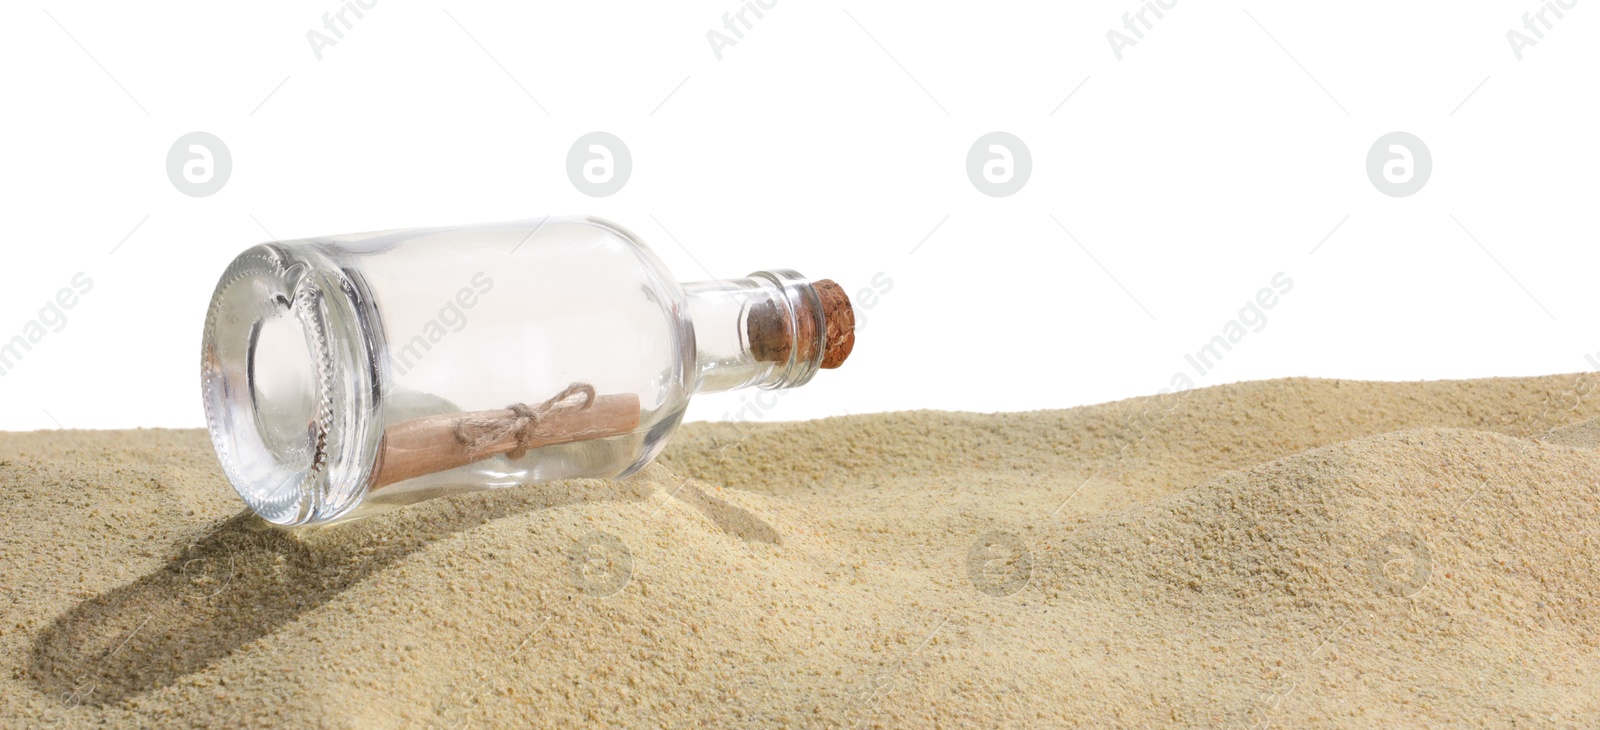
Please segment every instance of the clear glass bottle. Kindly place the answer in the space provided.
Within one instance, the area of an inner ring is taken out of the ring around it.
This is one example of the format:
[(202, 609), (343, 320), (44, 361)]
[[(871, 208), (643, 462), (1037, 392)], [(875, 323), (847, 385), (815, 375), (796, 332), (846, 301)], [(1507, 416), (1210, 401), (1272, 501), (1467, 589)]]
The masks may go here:
[(208, 308), (203, 339), (202, 384), (209, 432), (225, 474), (252, 511), (278, 525), (308, 525), (346, 519), (451, 493), (507, 487), (554, 479), (625, 476), (645, 466), (664, 446), (693, 394), (750, 387), (785, 388), (806, 384), (820, 367), (838, 367), (853, 345), (854, 316), (844, 292), (830, 281), (810, 282), (789, 270), (760, 271), (745, 278), (679, 284), (636, 236), (612, 223), (591, 217), (346, 235), (262, 244), (242, 252), (223, 273)]

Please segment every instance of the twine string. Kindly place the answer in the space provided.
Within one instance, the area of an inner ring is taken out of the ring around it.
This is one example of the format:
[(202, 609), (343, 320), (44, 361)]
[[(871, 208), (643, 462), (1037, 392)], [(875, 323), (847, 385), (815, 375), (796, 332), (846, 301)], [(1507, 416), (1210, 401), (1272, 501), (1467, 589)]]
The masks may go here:
[(573, 383), (556, 395), (537, 405), (518, 403), (507, 406), (511, 414), (507, 416), (487, 418), (463, 418), (455, 422), (454, 435), (458, 442), (471, 450), (477, 451), (485, 449), (509, 435), (515, 434), (517, 446), (506, 455), (511, 459), (521, 458), (532, 447), (541, 420), (558, 413), (581, 412), (594, 405), (596, 395), (594, 387), (586, 383)]

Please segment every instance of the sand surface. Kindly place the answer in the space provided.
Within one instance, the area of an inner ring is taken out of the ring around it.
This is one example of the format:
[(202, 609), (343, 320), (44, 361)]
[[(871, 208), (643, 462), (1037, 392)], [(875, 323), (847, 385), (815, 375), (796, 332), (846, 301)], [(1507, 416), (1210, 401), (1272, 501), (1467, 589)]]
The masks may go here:
[(914, 411), (783, 424), (686, 426), (658, 464), (628, 480), (561, 483), (441, 500), (334, 528), (287, 532), (261, 527), (226, 486), (202, 431), (0, 433), (0, 483), (9, 525), (0, 535), (0, 727), (59, 726), (514, 727), (537, 726), (1284, 726), (1600, 726), (1600, 424), (1594, 377), (1570, 376), (1399, 384), (1297, 379), (1233, 385), (1061, 411), (988, 415)]

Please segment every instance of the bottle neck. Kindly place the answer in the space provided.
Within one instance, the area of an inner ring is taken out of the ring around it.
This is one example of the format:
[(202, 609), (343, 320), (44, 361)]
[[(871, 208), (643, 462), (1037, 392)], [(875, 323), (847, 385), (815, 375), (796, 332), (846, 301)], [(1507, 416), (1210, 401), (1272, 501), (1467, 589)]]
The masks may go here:
[(769, 389), (797, 387), (809, 381), (823, 363), (827, 326), (822, 302), (813, 284), (792, 270), (758, 271), (745, 278), (691, 282), (682, 284), (695, 334), (696, 357), (695, 393), (721, 392), (754, 386)]

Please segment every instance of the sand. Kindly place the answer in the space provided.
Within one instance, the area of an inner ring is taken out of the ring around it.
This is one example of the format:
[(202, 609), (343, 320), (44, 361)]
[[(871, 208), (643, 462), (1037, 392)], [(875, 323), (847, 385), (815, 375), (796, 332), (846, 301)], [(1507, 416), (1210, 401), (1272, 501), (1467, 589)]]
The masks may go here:
[(690, 424), (658, 463), (628, 480), (569, 482), (439, 500), (355, 523), (292, 533), (266, 528), (240, 510), (199, 430), (0, 434), (0, 484), (10, 523), (0, 537), (0, 725), (387, 727), (682, 726), (1586, 726), (1600, 725), (1600, 451), (1600, 407), (1590, 375), (1542, 378), (1399, 384), (1297, 379), (1240, 384), (1061, 411), (1003, 414), (912, 412), (747, 426)]

